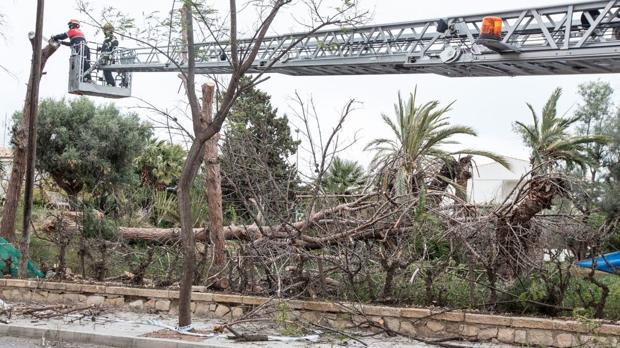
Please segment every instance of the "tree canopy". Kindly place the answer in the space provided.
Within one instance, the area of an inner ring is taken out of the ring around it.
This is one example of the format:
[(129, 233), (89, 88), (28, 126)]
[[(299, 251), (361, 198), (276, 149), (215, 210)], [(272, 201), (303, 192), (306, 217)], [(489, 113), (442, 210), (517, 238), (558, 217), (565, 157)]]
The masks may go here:
[(537, 172), (548, 172), (557, 167), (558, 163), (562, 162), (569, 166), (577, 164), (583, 167), (587, 164), (586, 150), (589, 144), (595, 143), (602, 144), (606, 143), (606, 137), (599, 135), (573, 135), (569, 131), (586, 113), (578, 113), (572, 117), (562, 117), (557, 115), (557, 104), (562, 92), (562, 88), (557, 88), (552, 94), (543, 109), (540, 117), (531, 104), (527, 104), (532, 116), (533, 123), (527, 125), (519, 121), (515, 122), (517, 132), (522, 136), (524, 142), (531, 150), (531, 162), (533, 167), (538, 167)]
[(338, 157), (335, 157), (328, 169), (323, 180), (322, 187), (325, 192), (336, 194), (346, 195), (356, 193), (364, 185), (365, 179), (365, 172), (363, 167), (358, 162), (342, 159)]
[[(394, 117), (383, 114), (382, 118), (392, 131), (394, 137), (390, 139), (381, 138), (373, 140), (367, 145), (365, 149), (375, 150), (376, 154), (371, 165), (372, 169), (383, 171), (382, 178), (385, 186), (393, 186), (398, 193), (413, 192), (420, 190), (428, 179), (437, 177), (428, 171), (430, 167), (450, 165), (454, 160), (454, 156), (465, 155), (477, 155), (490, 158), (506, 167), (510, 166), (503, 157), (488, 151), (465, 149), (454, 151), (445, 150), (444, 145), (457, 143), (453, 136), (464, 135), (478, 136), (475, 130), (470, 127), (450, 124), (448, 114), (451, 109), (452, 103), (446, 106), (440, 106), (439, 101), (432, 101), (418, 105), (417, 88), (405, 101), (399, 93), (397, 102), (394, 106)], [(391, 183), (385, 184), (386, 180)]]
[(141, 122), (136, 114), (124, 114), (112, 104), (97, 106), (87, 98), (80, 98), (72, 101), (47, 99), (41, 102), (38, 121), (37, 142), (38, 153), (37, 160), (37, 169), (48, 173), (58, 185), (70, 196), (75, 196), (84, 189), (94, 192), (102, 192), (126, 181), (133, 173), (133, 161), (142, 150), (151, 133), (150, 126)]
[(611, 139), (610, 154), (609, 158), (610, 162), (609, 169), (610, 172), (606, 180), (609, 186), (605, 191), (603, 208), (607, 213), (609, 218), (615, 218), (620, 219), (620, 109), (617, 110), (615, 118), (609, 127)]
[[(579, 118), (576, 129), (576, 133), (581, 136), (604, 135), (612, 137), (614, 135), (608, 131), (614, 128), (613, 124), (615, 116), (614, 104), (612, 99), (614, 91), (609, 82), (596, 81), (592, 81), (578, 85), (578, 91), (583, 101), (578, 107), (574, 115)], [(593, 182), (599, 181), (602, 177), (600, 170), (609, 164), (611, 154), (609, 145), (605, 143), (595, 142), (586, 145), (586, 154), (590, 177), (589, 180)]]
[(287, 116), (278, 116), (278, 111), (271, 104), (269, 95), (255, 88), (251, 88), (243, 93), (231, 109), (225, 129), (222, 147), (221, 167), (222, 175), (222, 188), (224, 199), (236, 209), (242, 212), (246, 210), (242, 203), (252, 198), (256, 199), (260, 197), (260, 204), (268, 208), (274, 213), (285, 210), (280, 204), (292, 195), (297, 181), (297, 174), (295, 166), (288, 162), (289, 158), (296, 153), (299, 142), (292, 138)]

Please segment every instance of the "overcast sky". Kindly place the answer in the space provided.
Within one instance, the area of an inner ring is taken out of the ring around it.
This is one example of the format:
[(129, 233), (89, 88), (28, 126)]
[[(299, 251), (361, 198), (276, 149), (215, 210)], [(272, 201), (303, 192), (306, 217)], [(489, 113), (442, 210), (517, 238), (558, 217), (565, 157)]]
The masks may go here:
[[(539, 110), (555, 87), (562, 87), (565, 91), (560, 103), (560, 112), (572, 109), (578, 101), (577, 84), (598, 79), (610, 82), (615, 89), (620, 88), (619, 75), (591, 75), (569, 76), (466, 78), (454, 79), (433, 75), (413, 75), (294, 77), (275, 74), (259, 87), (271, 95), (273, 103), (281, 113), (291, 113), (291, 98), (296, 90), (304, 97), (312, 96), (317, 104), (323, 126), (327, 129), (336, 119), (340, 109), (348, 99), (354, 98), (361, 103), (346, 126), (345, 137), (352, 138), (357, 130), (360, 138), (358, 145), (348, 150), (344, 156), (367, 164), (371, 155), (362, 151), (365, 144), (375, 137), (390, 136), (380, 117), (381, 113), (391, 114), (398, 92), (409, 93), (417, 84), (420, 101), (436, 99), (444, 103), (456, 101), (450, 115), (453, 123), (471, 126), (478, 131), (480, 137), (461, 139), (466, 147), (492, 150), (508, 156), (527, 159), (527, 151), (512, 130), (512, 121), (517, 120), (529, 122), (531, 117), (524, 103), (530, 102)], [(30, 44), (26, 38), (28, 32), (34, 29), (36, 0), (0, 0), (0, 13), (6, 14), (6, 23), (0, 28), (6, 38), (0, 40), (0, 64), (11, 71), (14, 77), (0, 71), (0, 123), (23, 105), (31, 55)], [(452, 15), (485, 13), (521, 7), (550, 5), (568, 2), (559, 0), (522, 0), (517, 2), (484, 0), (455, 1), (451, 0), (416, 1), (408, 0), (364, 0), (362, 4), (374, 12), (373, 23), (384, 23), (439, 18)], [(184, 96), (178, 94), (179, 84), (176, 74), (166, 73), (134, 73), (133, 94), (162, 108), (175, 107)], [(63, 46), (48, 62), (41, 86), (41, 97), (74, 98), (66, 93), (69, 49)], [(77, 11), (74, 0), (47, 0), (44, 32), (47, 36), (65, 31), (67, 20), (71, 18), (88, 19)], [(159, 11), (165, 13), (170, 8), (171, 0), (107, 0), (90, 2), (97, 7), (111, 5), (140, 18), (143, 12)], [(286, 14), (278, 20), (276, 26), (278, 33), (298, 29)], [(129, 98), (117, 102), (120, 107), (131, 107), (141, 104), (137, 99)], [(211, 0), (215, 7), (225, 11), (227, 0)], [(85, 35), (91, 41), (95, 33), (93, 28), (84, 26)], [(121, 40), (121, 46), (131, 47), (133, 43)], [(107, 101), (101, 98), (93, 98), (99, 104)], [(243, 26), (251, 26), (247, 16)], [(0, 132), (0, 141), (5, 139)]]

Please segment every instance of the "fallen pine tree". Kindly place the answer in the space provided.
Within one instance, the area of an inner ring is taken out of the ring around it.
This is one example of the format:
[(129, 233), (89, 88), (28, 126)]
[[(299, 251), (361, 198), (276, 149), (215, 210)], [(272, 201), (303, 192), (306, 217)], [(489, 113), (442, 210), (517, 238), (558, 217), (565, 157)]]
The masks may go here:
[[(283, 223), (276, 225), (233, 225), (223, 226), (225, 240), (233, 240), (256, 241), (264, 238), (277, 239), (297, 239), (301, 247), (311, 248), (315, 245), (326, 243), (348, 237), (353, 237), (384, 220), (389, 216), (393, 215), (398, 211), (388, 212), (387, 202), (369, 201), (378, 194), (372, 192), (350, 203), (345, 203), (310, 214), (309, 218), (292, 223)], [(128, 227), (118, 227), (118, 237), (125, 241), (144, 241), (158, 243), (177, 241), (181, 239), (181, 228)], [(71, 234), (77, 232), (83, 214), (68, 211), (49, 219), (43, 224), (41, 230), (47, 234), (63, 231)], [(330, 224), (351, 225), (351, 229), (344, 232), (326, 237), (315, 237), (303, 235), (304, 231), (313, 226), (325, 226)], [(333, 216), (342, 213), (359, 211), (380, 205), (381, 214), (376, 214), (367, 221), (348, 221), (341, 219), (334, 219)], [(206, 228), (194, 228), (195, 237), (197, 241), (208, 241), (210, 231)], [(96, 214), (96, 218), (103, 219), (103, 214)]]

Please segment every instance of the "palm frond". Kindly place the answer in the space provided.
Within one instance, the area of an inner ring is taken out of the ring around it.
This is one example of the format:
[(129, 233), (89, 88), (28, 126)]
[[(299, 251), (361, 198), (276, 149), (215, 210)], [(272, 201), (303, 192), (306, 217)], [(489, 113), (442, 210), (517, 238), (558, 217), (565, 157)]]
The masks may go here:
[(497, 163), (501, 165), (508, 170), (513, 170), (507, 158), (504, 156), (489, 151), (470, 149), (463, 149), (455, 152), (451, 152), (451, 155), (472, 155), (484, 157), (492, 160)]

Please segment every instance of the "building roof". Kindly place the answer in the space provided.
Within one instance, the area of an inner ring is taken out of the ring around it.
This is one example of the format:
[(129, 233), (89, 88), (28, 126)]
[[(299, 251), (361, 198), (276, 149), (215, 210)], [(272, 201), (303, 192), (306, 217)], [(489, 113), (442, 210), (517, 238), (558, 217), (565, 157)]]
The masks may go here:
[(9, 148), (1, 147), (0, 148), (0, 159), (12, 159), (13, 157), (13, 150)]
[[(505, 157), (506, 159), (522, 162), (529, 164), (530, 163), (529, 160), (508, 156), (502, 156)], [(496, 162), (492, 161), (494, 162), (490, 162), (476, 165), (479, 167), (483, 166), (494, 165), (498, 163)]]

